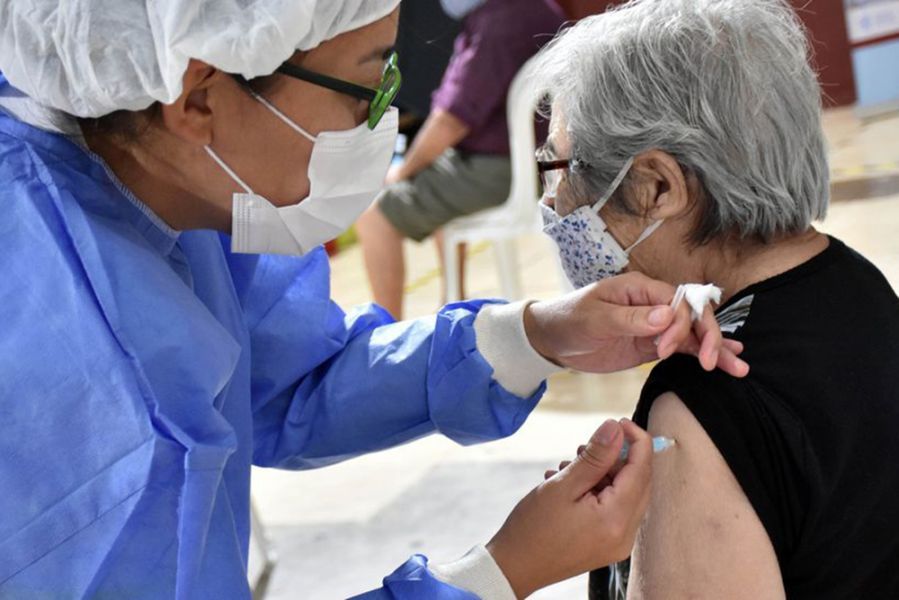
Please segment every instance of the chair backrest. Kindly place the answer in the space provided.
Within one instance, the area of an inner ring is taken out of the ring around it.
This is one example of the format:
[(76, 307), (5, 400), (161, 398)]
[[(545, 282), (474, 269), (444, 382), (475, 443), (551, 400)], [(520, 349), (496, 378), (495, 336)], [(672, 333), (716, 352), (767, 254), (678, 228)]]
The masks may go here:
[(524, 214), (535, 214), (537, 202), (540, 196), (537, 171), (535, 159), (536, 143), (534, 125), (534, 117), (541, 96), (532, 84), (531, 77), (535, 58), (531, 58), (519, 71), (509, 89), (507, 100), (507, 118), (510, 137), (510, 155), (512, 174), (512, 182), (508, 204), (513, 205)]
[(509, 197), (502, 205), (470, 216), (457, 219), (443, 227), (448, 246), (457, 241), (473, 242), (482, 239), (520, 235), (524, 232), (538, 230), (542, 221), (537, 206), (540, 194), (535, 156), (536, 147), (534, 117), (540, 96), (531, 83), (531, 72), (534, 61), (533, 57), (519, 70), (510, 86), (507, 98), (507, 121), (510, 138), (511, 184)]

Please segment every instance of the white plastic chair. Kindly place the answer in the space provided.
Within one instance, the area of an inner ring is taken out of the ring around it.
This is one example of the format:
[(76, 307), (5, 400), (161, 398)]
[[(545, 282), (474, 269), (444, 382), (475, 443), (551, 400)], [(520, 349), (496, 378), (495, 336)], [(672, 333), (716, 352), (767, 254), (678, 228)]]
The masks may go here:
[(510, 136), (510, 151), (512, 179), (509, 198), (500, 206), (452, 221), (444, 227), (444, 279), (448, 302), (462, 300), (459, 282), (459, 262), (457, 249), (460, 244), (492, 241), (502, 294), (507, 300), (521, 299), (523, 295), (515, 239), (540, 230), (540, 217), (537, 205), (540, 195), (535, 158), (536, 144), (534, 128), (534, 115), (541, 95), (530, 85), (529, 75), (535, 59), (531, 59), (518, 73), (510, 86), (507, 102), (507, 118)]

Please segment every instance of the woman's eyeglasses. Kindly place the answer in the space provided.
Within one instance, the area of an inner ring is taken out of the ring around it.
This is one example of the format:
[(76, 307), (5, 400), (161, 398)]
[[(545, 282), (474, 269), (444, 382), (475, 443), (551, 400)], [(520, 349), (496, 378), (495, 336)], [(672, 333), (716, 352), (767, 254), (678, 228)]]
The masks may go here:
[(368, 127), (374, 130), (399, 93), (402, 83), (402, 76), (398, 66), (398, 54), (394, 51), (388, 59), (383, 72), (381, 82), (377, 89), (373, 89), (311, 71), (290, 63), (284, 63), (278, 68), (277, 72), (341, 93), (369, 102)]

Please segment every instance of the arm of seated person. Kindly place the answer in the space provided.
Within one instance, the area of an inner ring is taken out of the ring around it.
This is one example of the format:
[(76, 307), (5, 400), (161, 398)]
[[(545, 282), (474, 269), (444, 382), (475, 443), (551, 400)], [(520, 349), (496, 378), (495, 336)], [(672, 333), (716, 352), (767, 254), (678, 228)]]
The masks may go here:
[(403, 162), (388, 177), (388, 183), (412, 178), (435, 162), (437, 158), (449, 149), (454, 147), (467, 137), (470, 132), (469, 126), (450, 112), (439, 108), (432, 111), (417, 135)]
[(664, 435), (678, 440), (674, 448), (654, 458), (650, 506), (637, 538), (627, 597), (651, 600), (669, 598), (714, 599), (767, 599), (786, 598), (776, 554), (764, 527), (724, 459), (699, 422), (675, 394), (666, 392), (651, 407), (648, 430), (654, 435)]

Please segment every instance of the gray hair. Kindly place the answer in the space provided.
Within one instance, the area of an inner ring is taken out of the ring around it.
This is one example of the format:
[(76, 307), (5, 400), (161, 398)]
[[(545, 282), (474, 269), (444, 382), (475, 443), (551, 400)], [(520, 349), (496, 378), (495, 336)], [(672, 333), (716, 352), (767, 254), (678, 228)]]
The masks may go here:
[[(703, 188), (702, 216), (691, 240), (702, 244), (717, 236), (732, 233), (764, 239), (807, 230), (813, 220), (825, 217), (829, 200), (829, 172), (821, 120), (821, 93), (817, 78), (809, 63), (809, 50), (805, 32), (794, 11), (782, 0), (633, 0), (622, 6), (586, 19), (564, 32), (542, 51), (535, 65), (536, 86), (547, 92), (564, 117), (576, 161), (573, 172), (595, 201), (630, 157), (655, 148), (671, 154), (687, 172), (695, 174)], [(620, 193), (615, 195), (609, 206), (629, 210)]]

